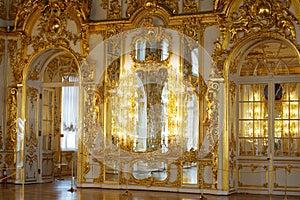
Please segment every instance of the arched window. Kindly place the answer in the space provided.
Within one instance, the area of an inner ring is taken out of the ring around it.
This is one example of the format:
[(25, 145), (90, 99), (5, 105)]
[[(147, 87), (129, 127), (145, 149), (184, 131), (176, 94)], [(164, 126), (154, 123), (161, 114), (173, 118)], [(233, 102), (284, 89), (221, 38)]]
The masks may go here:
[(300, 80), (300, 65), (298, 55), (294, 52), (292, 48), (278, 41), (272, 41), (259, 44), (249, 51), (241, 65), (240, 70), (239, 86), (238, 105), (239, 114), (238, 119), (239, 156), (269, 156), (270, 152), (275, 157), (294, 157), (300, 155)]

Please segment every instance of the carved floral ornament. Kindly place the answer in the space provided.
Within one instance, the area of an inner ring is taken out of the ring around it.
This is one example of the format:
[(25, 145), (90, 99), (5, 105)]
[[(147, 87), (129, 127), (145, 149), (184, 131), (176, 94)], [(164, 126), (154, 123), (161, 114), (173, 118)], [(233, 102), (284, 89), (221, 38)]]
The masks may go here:
[(70, 18), (68, 10), (70, 9), (68, 4), (64, 3), (52, 2), (48, 2), (50, 3), (44, 7), (40, 20), (40, 24), (38, 26), (38, 34), (30, 39), (32, 41), (34, 50), (36, 51), (46, 47), (49, 43), (56, 46), (60, 46), (69, 47), (70, 46), (69, 42), (71, 42), (75, 45), (79, 39), (79, 36), (67, 30), (67, 20)]
[(258, 0), (254, 1), (254, 0), (251, 1), (245, 0), (243, 4), (238, 9), (238, 11), (232, 14), (231, 19), (233, 23), (230, 27), (230, 42), (234, 43), (238, 39), (243, 37), (249, 34), (267, 30), (276, 32), (281, 34), (292, 41), (296, 41), (296, 31), (294, 25), (298, 22), (295, 16), (290, 12), (289, 7), (289, 3), (283, 3), (279, 1), (271, 0), (260, 1)]
[[(158, 7), (162, 7), (169, 11), (170, 13), (174, 14), (178, 14), (179, 10), (179, 4), (180, 4), (178, 0), (126, 0), (125, 2), (127, 6), (126, 9), (126, 15), (127, 17), (131, 17), (134, 13), (136, 11), (142, 8), (142, 9), (146, 9), (150, 13), (155, 13)], [(101, 5), (103, 9), (107, 10), (107, 18), (112, 19), (116, 19), (121, 17), (122, 8), (119, 1), (117, 0), (102, 0), (102, 1)], [(200, 8), (200, 1), (198, 0), (184, 0), (181, 2), (182, 6), (182, 11), (185, 13), (195, 13), (200, 11), (199, 6)]]
[(45, 1), (37, 0), (25, 0), (25, 1), (19, 4), (18, 10), (14, 26), (17, 28), (23, 25), (28, 16), (32, 14), (37, 9), (42, 11), (43, 10), (54, 8), (58, 8), (57, 12), (58, 11), (67, 11), (72, 9), (77, 12), (76, 13), (77, 17), (82, 21), (85, 21), (90, 12), (90, 10), (88, 4), (88, 0), (67, 0), (63, 1), (57, 0), (47, 0), (49, 1), (43, 0)]

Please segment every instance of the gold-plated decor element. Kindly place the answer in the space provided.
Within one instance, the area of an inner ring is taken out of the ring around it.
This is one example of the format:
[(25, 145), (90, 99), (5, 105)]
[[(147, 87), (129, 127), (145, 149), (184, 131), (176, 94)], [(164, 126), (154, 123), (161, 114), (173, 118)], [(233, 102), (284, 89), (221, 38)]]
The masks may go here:
[(104, 172), (105, 174), (104, 169), (104, 164), (100, 161), (95, 158), (93, 158), (93, 162), (97, 163), (98, 165), (99, 163), (100, 168), (100, 172), (98, 177), (94, 178), (93, 183), (104, 183)]
[(216, 47), (212, 55), (213, 63), (214, 61), (212, 68), (212, 76), (216, 78), (218, 77), (222, 77), (224, 74), (224, 63), (226, 59), (227, 54), (228, 52), (224, 46), (223, 48), (223, 42), (219, 37), (215, 42)]
[(226, 0), (215, 0), (214, 3), (214, 10), (217, 11), (221, 12), (225, 10), (226, 10), (227, 7), (230, 2)]
[(1, 47), (0, 56), (0, 62), (2, 62), (3, 56), (3, 55), (5, 52), (5, 40), (4, 39), (0, 39), (0, 49)]
[(8, 1), (4, 0), (0, 0), (0, 19), (2, 20), (6, 20), (11, 21), (16, 18), (15, 17), (17, 12), (19, 2), (18, 0)]
[(79, 36), (67, 30), (67, 20), (70, 18), (68, 14), (68, 9), (70, 9), (66, 3), (62, 3), (54, 2), (50, 1), (48, 5), (46, 5), (42, 11), (42, 16), (41, 14), (40, 22), (38, 25), (38, 34), (31, 37), (32, 46), (35, 51), (39, 51), (45, 48), (50, 45), (59, 46), (63, 46), (67, 48), (70, 47), (70, 41), (75, 45), (79, 40)]
[[(6, 164), (7, 168), (13, 168), (17, 167), (14, 165), (16, 164), (15, 162), (16, 156), (14, 152), (9, 152), (5, 154), (4, 159), (4, 163)], [(15, 175), (11, 178), (15, 179)], [(16, 170), (11, 170), (14, 171)]]
[(197, 41), (199, 41), (200, 23), (200, 19), (195, 17), (190, 17), (192, 18), (184, 19), (181, 27), (182, 29), (182, 33), (188, 36), (194, 40)]
[[(46, 69), (44, 69), (44, 78), (44, 82), (55, 82), (53, 81), (60, 82), (66, 82), (68, 81), (68, 77), (73, 76), (77, 76), (78, 72), (78, 68), (77, 64), (74, 59), (69, 53), (65, 53), (55, 57), (49, 62)], [(37, 65), (31, 68), (29, 72), (28, 78), (35, 78), (34, 81), (37, 78), (39, 79), (40, 77), (36, 77), (32, 76), (32, 75), (36, 74), (41, 75), (41, 71), (44, 67), (40, 65)], [(31, 75), (31, 71), (36, 72), (34, 71), (39, 71), (39, 73), (35, 73)]]
[(90, 10), (89, 5), (88, 7), (89, 1), (87, 0), (67, 0), (63, 2), (56, 0), (43, 1), (35, 0), (25, 0), (24, 2), (19, 4), (18, 11), (16, 15), (14, 27), (17, 28), (23, 26), (27, 19), (31, 14), (37, 10), (41, 11), (44, 16), (45, 13), (49, 17), (49, 25), (53, 25), (47, 30), (54, 31), (60, 31), (60, 24), (61, 26), (59, 18), (63, 11), (64, 13), (65, 17), (67, 13), (74, 17), (74, 13), (81, 21), (87, 20), (87, 16), (89, 16)]
[[(235, 128), (235, 124), (234, 120), (231, 120), (230, 125), (230, 130), (229, 149), (229, 177), (230, 175), (229, 182), (229, 188), (234, 188), (236, 185), (236, 172), (235, 174), (236, 168), (236, 159), (235, 159), (237, 155), (236, 149), (237, 141), (236, 143)], [(236, 83), (232, 81), (230, 81), (230, 86), (229, 84), (230, 92), (230, 100), (231, 108), (230, 113), (234, 113), (234, 115), (232, 117), (235, 115), (236, 115), (236, 105), (235, 101), (236, 97), (237, 87)]]
[[(132, 39), (131, 48), (132, 50), (131, 57), (134, 62), (134, 67), (139, 68), (143, 68), (147, 67), (148, 70), (152, 70), (161, 68), (157, 66), (162, 66), (167, 67), (172, 54), (170, 50), (172, 49), (171, 42), (171, 36), (162, 29), (162, 27), (148, 27), (144, 23), (144, 27), (139, 35)], [(150, 24), (152, 19), (147, 19), (150, 20)], [(153, 63), (152, 67), (150, 63)], [(152, 69), (149, 69), (150, 65)]]
[(5, 2), (8, 2), (4, 0), (0, 0), (0, 6), (1, 4), (0, 10), (0, 14), (1, 12), (0, 17), (3, 21), (4, 20), (7, 18), (7, 3)]
[(11, 88), (9, 92), (10, 92), (8, 98), (8, 113), (7, 128), (7, 132), (6, 145), (5, 149), (8, 150), (15, 150), (16, 145), (17, 133), (17, 117), (18, 111), (17, 106), (18, 92), (16, 88)]
[[(12, 77), (14, 82), (19, 83), (21, 83), (23, 78), (22, 75), (23, 66), (24, 62), (26, 59), (22, 57), (21, 51), (19, 47), (18, 48), (18, 44), (17, 40), (9, 40), (8, 47), (9, 52), (9, 56), (13, 73)], [(22, 38), (25, 39), (25, 37)]]
[[(238, 164), (238, 177), (237, 184), (238, 182), (238, 187), (243, 188), (243, 187), (262, 188), (267, 188), (269, 183), (268, 180), (268, 175), (269, 171), (268, 170), (268, 166), (264, 165), (260, 165), (255, 163), (253, 164)], [(260, 181), (259, 181), (256, 179), (249, 180), (249, 175), (250, 175), (253, 177), (260, 177)], [(262, 179), (264, 178), (265, 180)]]
[(211, 167), (213, 165), (213, 161), (208, 157), (209, 158), (198, 159), (198, 169), (199, 167), (198, 175), (199, 179), (198, 177), (198, 184), (200, 185), (200, 189), (211, 189), (212, 187), (212, 183), (207, 183), (205, 180), (205, 175), (206, 175), (204, 170), (206, 166), (207, 167)]
[[(220, 83), (216, 82), (209, 82), (207, 94), (208, 98), (209, 96), (208, 103), (210, 106), (209, 105), (209, 110), (208, 114), (209, 114), (208, 118), (210, 123), (209, 124), (209, 131), (207, 134), (209, 142), (210, 140), (209, 144), (216, 144), (218, 143), (219, 135), (218, 137), (219, 129), (218, 123), (219, 121), (219, 102), (218, 93), (220, 89)], [(215, 147), (210, 147), (213, 148)]]
[(103, 0), (101, 4), (101, 7), (106, 10), (107, 10), (107, 18), (110, 19), (116, 19), (121, 18), (121, 5), (119, 4), (119, 0)]
[[(0, 149), (3, 149), (3, 135), (2, 126), (0, 126)], [(0, 160), (1, 162), (1, 158)], [(1, 164), (1, 163), (0, 162), (0, 164)]]
[(106, 79), (106, 87), (110, 89), (114, 89), (115, 88), (117, 83), (119, 82), (121, 66), (120, 63), (120, 59), (118, 58), (112, 62), (107, 68), (106, 73), (107, 74)]
[(200, 11), (200, 1), (196, 0), (184, 0), (182, 1), (183, 13), (196, 13)]
[(234, 42), (238, 39), (244, 37), (249, 34), (256, 33), (262, 31), (272, 31), (277, 32), (283, 35), (295, 43), (296, 35), (294, 24), (298, 22), (296, 18), (289, 10), (289, 6), (282, 2), (278, 1), (270, 0), (265, 1), (244, 1), (243, 5), (240, 6), (238, 12), (233, 13), (232, 18), (233, 23), (230, 27), (230, 41)]
[[(89, 25), (87, 24), (83, 24), (85, 25), (81, 25), (81, 30), (80, 37), (82, 49), (82, 53), (81, 57), (85, 57), (84, 58), (88, 56), (89, 50), (90, 52), (89, 39)], [(84, 59), (82, 58), (80, 58), (82, 59)]]
[(163, 7), (171, 13), (173, 14), (177, 14), (179, 8), (178, 1), (174, 0), (126, 0), (126, 4), (127, 6), (126, 11), (126, 15), (127, 17), (131, 17), (136, 10), (143, 8), (149, 11), (149, 13), (154, 13), (158, 6), (159, 7)]
[(120, 18), (121, 16), (121, 5), (119, 4), (119, 0), (111, 0), (110, 3), (110, 8), (108, 10), (108, 18), (114, 19), (116, 18)]
[(94, 145), (94, 141), (97, 135), (97, 131), (99, 127), (94, 123), (96, 122), (98, 117), (97, 114), (97, 110), (95, 106), (95, 104), (97, 96), (97, 85), (93, 85), (89, 86), (85, 86), (83, 93), (85, 98), (86, 103), (84, 112), (85, 114), (84, 118), (83, 131), (82, 141), (89, 147), (93, 147)]
[(39, 90), (33, 87), (29, 87), (27, 92), (27, 96), (29, 96), (31, 105), (31, 109), (35, 108), (34, 107), (34, 102), (36, 102), (38, 98), (39, 92), (37, 91)]

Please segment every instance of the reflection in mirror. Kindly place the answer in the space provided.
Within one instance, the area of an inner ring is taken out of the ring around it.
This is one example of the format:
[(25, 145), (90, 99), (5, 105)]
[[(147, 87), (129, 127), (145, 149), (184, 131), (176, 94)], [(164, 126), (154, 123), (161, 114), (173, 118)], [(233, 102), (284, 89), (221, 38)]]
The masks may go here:
[(160, 161), (146, 162), (139, 160), (133, 164), (133, 177), (138, 180), (145, 179), (151, 177), (158, 181), (162, 181), (166, 179), (167, 177), (167, 169), (166, 171), (167, 166), (165, 162)]
[(195, 93), (187, 93), (185, 97), (185, 109), (188, 112), (184, 113), (184, 118), (187, 120), (186, 131), (184, 138), (183, 137), (186, 150), (185, 148), (186, 151), (190, 151), (192, 149), (197, 149), (198, 147), (199, 138), (198, 134), (199, 126), (199, 106), (197, 97)]
[(169, 49), (168, 51), (169, 47), (169, 41), (167, 39), (163, 39), (162, 42), (162, 49), (161, 60), (163, 61), (168, 59), (169, 55)]
[(183, 184), (197, 184), (198, 175), (197, 164), (198, 163), (192, 162), (190, 163), (184, 163), (183, 165), (182, 172), (183, 176), (182, 181)]
[(144, 61), (145, 59), (146, 45), (146, 41), (144, 40), (137, 40), (135, 46), (136, 53), (135, 55), (135, 59), (139, 61)]
[(170, 51), (169, 40), (160, 36), (161, 37), (155, 38), (150, 38), (146, 36), (145, 37), (136, 39), (134, 43), (134, 49), (132, 57), (134, 61), (139, 63), (140, 62), (142, 63), (146, 61), (161, 62), (166, 61), (168, 60), (170, 55), (169, 54)]
[(197, 77), (199, 76), (198, 69), (199, 68), (198, 59), (199, 55), (198, 57), (198, 48), (194, 48), (196, 49), (193, 49), (191, 53), (192, 69), (192, 75)]
[(119, 178), (118, 167), (118, 162), (114, 160), (110, 160), (112, 161), (107, 161), (105, 167), (105, 181), (114, 182), (118, 182)]

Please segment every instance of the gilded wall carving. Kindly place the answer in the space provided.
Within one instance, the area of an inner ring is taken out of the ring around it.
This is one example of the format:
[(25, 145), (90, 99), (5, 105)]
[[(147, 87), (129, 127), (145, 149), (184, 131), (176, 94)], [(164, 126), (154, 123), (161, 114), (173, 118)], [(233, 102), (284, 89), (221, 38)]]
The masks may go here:
[(5, 57), (4, 53), (5, 49), (5, 40), (4, 39), (0, 39), (0, 49), (1, 47), (0, 56), (0, 63), (2, 63), (3, 57), (4, 55)]
[[(17, 83), (21, 83), (22, 81), (22, 74), (23, 66), (25, 58), (22, 57), (21, 51), (19, 47), (18, 46), (18, 41), (16, 40), (9, 40), (8, 46), (9, 54), (10, 61), (12, 69), (12, 75), (13, 81)], [(22, 38), (24, 38), (23, 36)]]
[[(2, 151), (3, 147), (3, 135), (2, 126), (0, 126), (0, 148)], [(1, 160), (1, 159), (0, 158), (0, 160)], [(1, 164), (1, 163), (0, 162), (0, 164)]]
[(0, 14), (1, 12), (0, 17), (2, 19), (6, 19), (6, 12), (7, 14), (6, 9), (6, 1), (4, 0), (0, 0)]
[(288, 3), (284, 3), (279, 1), (269, 0), (264, 1), (244, 1), (244, 4), (239, 7), (238, 12), (234, 12), (232, 16), (232, 20), (233, 22), (230, 26), (230, 41), (233, 43), (239, 39), (249, 34), (264, 31), (272, 31), (277, 32), (283, 35), (292, 41), (295, 41), (296, 37), (296, 31), (294, 25), (298, 22), (295, 16), (290, 12)]
[(87, 147), (92, 148), (93, 148), (95, 144), (95, 140), (97, 136), (98, 132), (97, 132), (99, 127), (96, 123), (98, 118), (97, 113), (97, 109), (95, 109), (95, 105), (97, 97), (95, 94), (96, 94), (97, 90), (97, 86), (93, 85), (85, 85), (85, 87), (83, 93), (85, 101), (85, 110), (83, 111), (85, 114), (83, 121), (84, 121), (83, 128), (83, 135), (82, 140)]
[[(181, 13), (196, 13), (200, 12), (200, 1), (198, 0), (184, 0), (181, 2), (176, 1), (178, 0), (155, 0), (151, 1), (143, 0), (126, 0), (125, 2), (127, 7), (126, 8), (126, 15), (127, 17), (131, 17), (134, 13), (136, 11), (140, 9), (146, 9), (152, 12), (158, 7), (162, 7), (172, 14), (178, 14), (179, 12), (179, 7), (182, 7)], [(107, 10), (107, 18), (110, 19), (117, 19), (121, 18), (122, 13), (121, 6), (119, 0), (103, 0), (101, 4), (101, 7), (106, 10)]]
[(236, 166), (236, 159), (235, 159), (237, 155), (236, 148), (237, 142), (236, 144), (235, 128), (234, 117), (232, 116), (235, 116), (236, 112), (235, 106), (236, 106), (235, 102), (237, 88), (236, 84), (232, 81), (231, 81), (229, 86), (230, 90), (230, 105), (231, 103), (230, 109), (230, 113), (234, 113), (235, 114), (230, 116), (230, 126), (229, 153), (229, 173), (230, 179), (229, 177), (230, 183), (230, 187), (234, 188), (235, 186), (236, 174), (235, 176)]
[(176, 0), (156, 0), (152, 1), (138, 0), (139, 1), (133, 0), (127, 0), (126, 3), (127, 3), (126, 16), (128, 17), (132, 16), (133, 13), (140, 8), (143, 7), (147, 9), (151, 9), (156, 7), (159, 6), (166, 7), (171, 13), (176, 14), (178, 13), (178, 1)]
[(6, 146), (5, 149), (8, 150), (15, 150), (16, 145), (17, 133), (17, 118), (18, 111), (17, 106), (18, 90), (15, 88), (11, 88), (9, 92), (8, 101), (8, 108), (7, 106), (8, 111), (7, 130)]
[(16, 13), (17, 13), (18, 5), (23, 0), (13, 0), (9, 1), (5, 0), (0, 0), (0, 19), (5, 20), (11, 20), (15, 19)]
[(230, 2), (231, 1), (225, 0), (214, 0), (214, 10), (217, 11), (221, 12), (225, 10)]
[[(251, 1), (245, 0), (236, 12), (224, 20), (222, 19), (227, 11), (227, 6), (235, 4), (225, 0), (214, 0), (214, 10), (222, 14), (214, 13), (212, 15), (200, 14), (200, 0), (184, 0), (180, 1), (170, 0), (156, 0), (152, 1), (142, 0), (135, 1), (129, 0), (103, 0), (101, 7), (107, 11), (107, 18), (112, 19), (108, 22), (88, 23), (89, 8), (87, 0), (68, 0), (64, 1), (54, 0), (49, 1), (25, 0), (19, 7), (15, 23), (15, 31), (23, 30), (13, 37), (20, 37), (20, 42), (9, 39), (9, 50), (13, 81), (20, 84), (23, 80), (23, 69), (34, 56), (48, 48), (62, 48), (73, 53), (72, 47), (81, 44), (81, 53), (74, 53), (75, 57), (79, 59), (87, 56), (89, 52), (89, 34), (101, 34), (104, 40), (133, 27), (136, 22), (131, 18), (144, 9), (149, 12), (140, 18), (153, 14), (162, 17), (164, 26), (178, 31), (201, 43), (204, 31), (207, 26), (218, 25), (222, 36), (215, 42), (215, 50), (212, 56), (213, 62), (211, 78), (218, 78), (225, 77), (224, 63), (233, 49), (241, 41), (249, 36), (265, 32), (272, 37), (274, 33), (282, 36), (294, 43), (296, 42), (296, 31), (297, 20), (289, 10), (291, 1)], [(205, 122), (209, 144), (215, 144), (208, 147), (210, 151), (203, 160), (199, 161), (200, 152), (193, 150), (183, 152), (182, 156), (172, 162), (168, 163), (166, 169), (167, 177), (161, 181), (150, 176), (145, 178), (136, 178), (131, 170), (129, 177), (122, 169), (116, 183), (123, 184), (146, 186), (153, 186), (182, 187), (183, 170), (182, 163), (198, 162), (198, 182), (204, 189), (217, 189), (218, 181), (225, 177), (219, 177), (218, 161), (219, 157), (219, 134), (229, 134), (229, 168), (231, 177), (238, 169), (239, 177), (231, 178), (240, 183), (233, 183), (243, 187), (256, 187), (257, 185), (248, 183), (240, 174), (245, 173), (257, 173), (260, 169), (266, 177), (268, 169), (265, 165), (241, 165), (236, 169), (236, 155), (235, 124), (230, 120), (228, 133), (220, 129), (220, 93), (221, 79), (210, 81), (208, 87), (201, 76), (199, 78), (191, 76), (187, 72), (185, 79), (187, 85), (200, 90), (195, 91), (200, 98), (206, 95), (207, 111)], [(91, 82), (95, 79), (96, 70), (93, 64), (83, 66), (81, 72), (85, 86), (83, 93), (85, 106), (84, 114), (83, 135), (79, 136), (79, 183), (86, 183), (88, 173), (92, 173), (91, 183), (105, 183), (105, 164), (91, 156), (90, 152), (84, 147), (83, 143), (94, 149), (97, 135), (97, 126), (104, 127), (103, 109), (105, 104), (114, 94), (108, 91), (115, 89), (121, 73), (120, 68), (124, 60), (116, 59), (112, 53), (107, 61), (112, 62), (108, 68), (105, 83), (95, 84)], [(17, 125), (16, 120), (18, 116), (17, 109), (18, 90), (12, 87), (8, 96), (7, 116), (7, 138), (4, 138), (0, 127), (0, 148), (4, 148), (1, 140), (5, 139), (6, 150), (13, 151), (16, 146)], [(37, 147), (36, 128), (33, 120), (27, 124), (29, 136), (25, 144), (27, 149), (26, 162), (28, 164), (31, 175), (27, 175), (28, 180), (32, 180), (36, 177)], [(50, 82), (54, 80), (56, 74), (66, 72), (77, 73), (75, 61), (67, 57), (55, 57), (45, 71)], [(37, 61), (30, 68), (28, 72), (28, 80), (40, 80), (43, 63)], [(236, 92), (237, 88), (234, 82), (230, 82), (225, 95), (229, 95), (229, 105), (231, 110), (225, 112), (234, 112)], [(171, 119), (175, 112), (175, 95), (169, 94), (170, 103), (168, 109), (170, 131), (177, 125)], [(113, 147), (104, 149), (104, 144), (93, 152), (97, 156), (104, 155), (108, 157), (119, 153)], [(28, 104), (32, 109), (38, 100), (38, 92), (34, 89), (28, 88)], [(136, 160), (125, 158), (128, 154), (121, 154), (122, 161), (119, 170), (129, 165), (133, 168)], [(147, 162), (151, 162), (153, 158), (160, 160), (163, 156), (159, 154), (151, 154), (147, 156), (142, 155), (135, 158)], [(244, 52), (240, 52), (231, 63), (229, 73), (236, 73), (239, 60)], [(77, 29), (78, 34), (68, 29), (68, 22), (73, 20), (82, 26)], [(273, 170), (278, 172), (284, 168), (289, 173), (300, 168), (292, 166), (275, 166)], [(11, 154), (6, 154), (4, 161), (11, 166), (15, 163), (15, 156)], [(161, 87), (153, 94), (152, 104), (158, 103), (161, 95)], [(37, 32), (31, 34), (27, 28), (36, 26), (30, 19), (39, 19)], [(111, 43), (112, 52), (122, 48), (122, 43), (118, 40)], [(132, 141), (125, 143), (120, 143), (120, 148), (132, 152)], [(205, 181), (205, 172), (207, 168), (212, 171), (212, 183)], [(16, 13), (16, 1), (12, 2), (9, 13), (11, 19)], [(129, 100), (128, 110), (132, 111), (135, 105), (133, 95)], [(189, 63), (181, 63), (185, 69), (190, 72), (192, 67)], [(259, 187), (266, 189), (269, 183), (265, 179)], [(164, 156), (173, 157), (178, 156), (178, 152), (170, 152)], [(282, 189), (283, 185), (276, 181), (273, 187)], [(43, 176), (49, 176), (50, 168), (45, 168)], [(147, 57), (146, 62), (150, 63), (158, 59)], [(59, 127), (56, 127), (54, 136), (59, 136)], [(51, 158), (45, 157), (44, 163), (51, 163)], [(31, 57), (26, 55), (32, 48), (34, 52)], [(54, 112), (59, 113), (60, 108), (57, 104)], [(170, 144), (170, 148), (176, 150), (176, 144)], [(159, 78), (164, 82), (166, 77), (162, 74)], [(55, 124), (59, 124), (58, 114), (55, 118)], [(186, 16), (176, 14), (180, 12), (190, 14)], [(56, 155), (55, 162), (58, 162), (58, 151)], [(125, 14), (128, 20), (121, 19)], [(126, 2), (128, 7), (121, 8)], [(92, 171), (95, 165), (98, 170)], [(127, 12), (122, 16), (122, 10)], [(146, 23), (140, 27), (147, 27)], [(4, 41), (0, 45), (4, 48)], [(37, 18), (40, 13), (42, 18)], [(140, 63), (135, 67), (141, 67)], [(146, 73), (140, 76), (150, 75)], [(3, 10), (2, 15), (7, 12)], [(153, 27), (153, 23), (148, 25)], [(175, 176), (171, 176), (174, 171)], [(35, 170), (31, 171), (36, 166)]]
[(196, 0), (183, 0), (182, 2), (183, 12), (186, 13), (195, 13), (200, 11), (200, 1)]
[[(56, 15), (56, 16), (62, 14), (58, 12), (64, 11), (67, 12), (72, 15), (73, 14), (75, 13), (71, 12), (68, 12), (70, 9), (74, 9), (74, 11), (79, 18), (83, 21), (86, 20), (89, 15), (90, 11), (89, 4), (88, 0), (67, 0), (63, 2), (62, 2), (58, 0), (44, 1), (36, 0), (24, 0), (23, 3), (18, 4), (18, 11), (16, 15), (15, 22), (15, 28), (18, 28), (24, 25), (24, 23), (28, 17), (28, 16), (34, 12), (38, 9), (42, 11), (47, 13), (48, 11), (48, 16), (53, 14)], [(53, 21), (50, 20), (49, 22), (52, 23), (54, 22), (53, 26), (54, 25), (58, 23), (57, 19), (52, 18)], [(55, 31), (59, 30), (58, 27), (51, 27), (52, 31), (57, 30)], [(51, 11), (51, 8), (55, 8), (58, 10), (52, 10), (53, 11), (49, 13), (49, 7)]]
[(69, 49), (71, 41), (75, 46), (79, 39), (78, 35), (67, 30), (67, 20), (70, 19), (70, 13), (69, 9), (71, 9), (67, 3), (63, 3), (53, 2), (50, 1), (48, 5), (46, 5), (42, 11), (42, 13), (38, 27), (38, 31), (37, 35), (31, 37), (30, 41), (34, 50), (35, 51), (39, 51), (46, 48), (46, 47), (51, 45), (58, 46), (63, 46)]

